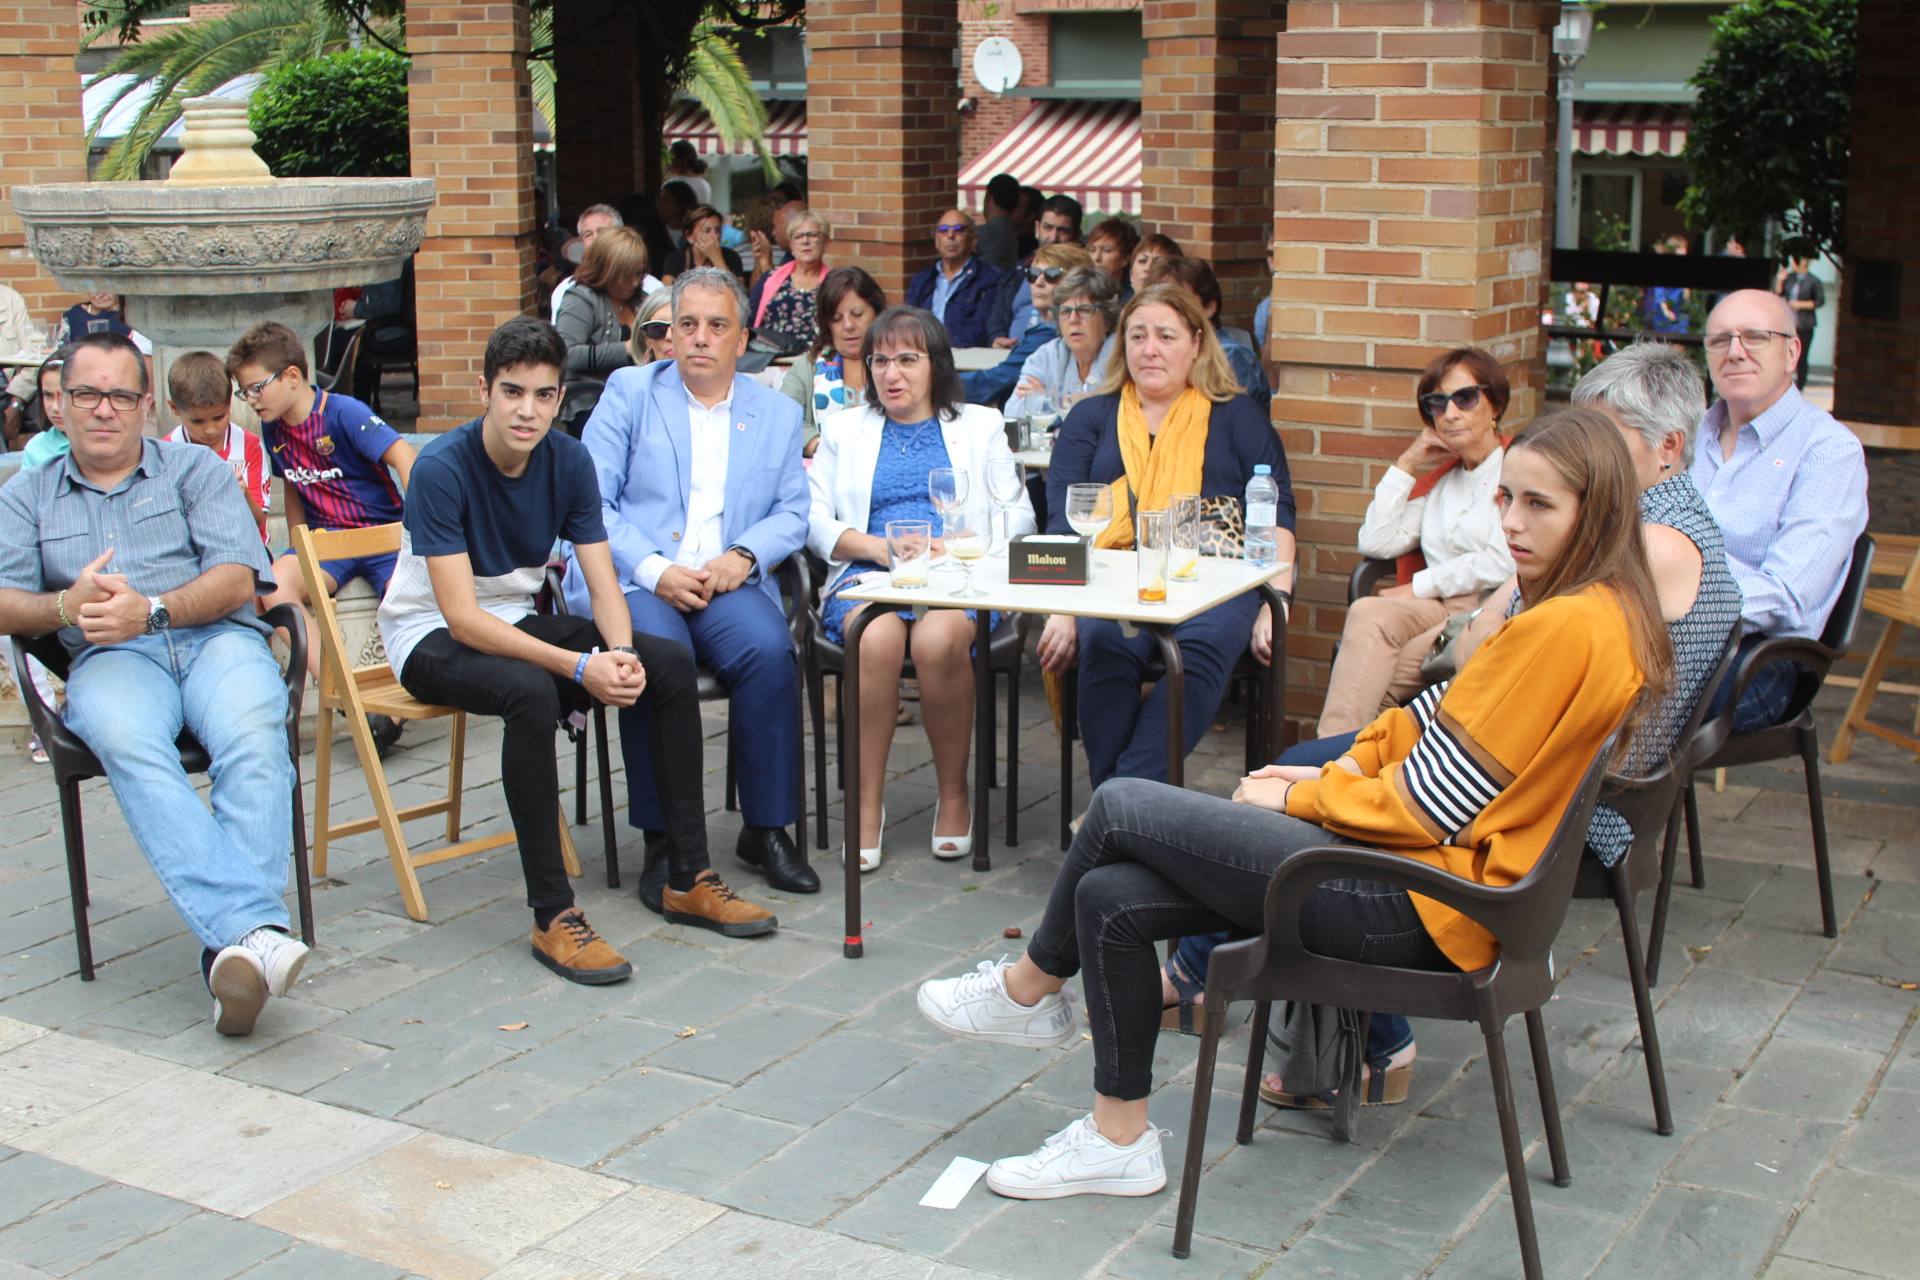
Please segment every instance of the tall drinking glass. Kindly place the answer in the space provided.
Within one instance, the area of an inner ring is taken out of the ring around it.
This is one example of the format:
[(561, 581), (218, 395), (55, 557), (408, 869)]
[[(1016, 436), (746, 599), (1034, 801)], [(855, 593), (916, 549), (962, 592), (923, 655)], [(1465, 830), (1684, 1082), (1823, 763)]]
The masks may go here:
[(1164, 510), (1145, 510), (1137, 513), (1135, 545), (1137, 568), (1137, 589), (1139, 603), (1157, 604), (1166, 602), (1169, 561), (1169, 513)]
[(1012, 456), (993, 456), (987, 462), (986, 485), (988, 496), (999, 513), (1004, 535), (996, 555), (1005, 555), (1011, 538), (1011, 510), (1019, 501), (1026, 488), (1026, 473), (1024, 467)]
[[(1075, 483), (1069, 486), (1065, 514), (1070, 527), (1080, 536), (1091, 539), (1107, 528), (1113, 516), (1111, 488), (1106, 483)], [(1107, 562), (1092, 559), (1090, 554), (1090, 568), (1108, 568)]]
[(927, 521), (895, 521), (886, 523), (885, 531), (889, 560), (891, 586), (904, 589), (920, 588), (927, 585), (931, 557), (932, 525)]
[(1201, 498), (1194, 494), (1176, 494), (1171, 497), (1169, 506), (1170, 580), (1176, 582), (1195, 582), (1199, 575)]
[[(965, 470), (948, 467), (930, 469), (928, 477), (929, 499), (936, 512), (943, 520), (952, 512), (965, 507), (970, 495), (969, 475)], [(943, 559), (933, 566), (936, 572), (953, 573), (957, 568), (950, 559)]]

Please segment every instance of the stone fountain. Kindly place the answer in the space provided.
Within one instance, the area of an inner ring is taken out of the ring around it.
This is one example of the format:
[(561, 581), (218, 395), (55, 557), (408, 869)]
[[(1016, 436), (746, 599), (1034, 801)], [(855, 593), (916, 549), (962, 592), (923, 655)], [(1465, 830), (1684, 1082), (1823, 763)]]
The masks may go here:
[[(182, 152), (166, 181), (77, 183), (13, 188), (12, 203), (26, 230), (26, 249), (58, 282), (78, 295), (107, 291), (127, 296), (126, 321), (154, 342), (155, 379), (162, 392), (171, 359), (191, 349), (224, 352), (247, 328), (266, 319), (281, 320), (309, 343), (332, 317), (332, 289), (393, 280), (420, 245), (435, 192), (431, 180), (408, 178), (275, 179), (254, 150), (245, 102), (203, 96), (185, 101)], [(166, 418), (163, 394), (156, 396), (158, 417)]]

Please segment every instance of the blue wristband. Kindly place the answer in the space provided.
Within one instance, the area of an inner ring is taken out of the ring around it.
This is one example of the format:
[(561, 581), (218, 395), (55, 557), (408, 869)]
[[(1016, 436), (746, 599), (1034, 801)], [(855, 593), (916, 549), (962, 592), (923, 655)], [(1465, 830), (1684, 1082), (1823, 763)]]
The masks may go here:
[(583, 684), (584, 672), (591, 657), (596, 650), (581, 654), (576, 664), (572, 677), (575, 684)]

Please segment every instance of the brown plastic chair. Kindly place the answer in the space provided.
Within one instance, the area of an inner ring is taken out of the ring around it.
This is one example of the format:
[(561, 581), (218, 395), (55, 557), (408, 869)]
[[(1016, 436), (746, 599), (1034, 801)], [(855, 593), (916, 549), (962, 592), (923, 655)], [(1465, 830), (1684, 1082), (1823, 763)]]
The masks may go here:
[[(1846, 655), (1861, 613), (1874, 551), (1873, 536), (1864, 532), (1857, 538), (1844, 583), (1819, 639), (1776, 637), (1761, 642), (1740, 659), (1734, 670), (1734, 692), (1719, 715), (1705, 722), (1696, 735), (1695, 770), (1715, 769), (1799, 757), (1804, 767), (1824, 936), (1837, 937), (1830, 858), (1820, 779), (1818, 734), (1811, 707), (1832, 665)], [(1778, 661), (1792, 661), (1802, 673), (1781, 723), (1756, 730), (1736, 733), (1732, 723), (1739, 700), (1757, 674)], [(1704, 888), (1704, 868), (1693, 778), (1689, 777), (1684, 790), (1684, 805), (1693, 887)]]
[[(1567, 911), (1585, 849), (1585, 837), (1617, 735), (1610, 735), (1586, 772), (1545, 849), (1526, 876), (1506, 889), (1482, 886), (1402, 855), (1348, 846), (1320, 846), (1298, 851), (1277, 868), (1267, 887), (1262, 935), (1216, 948), (1210, 963), (1190, 1123), (1172, 1251), (1180, 1259), (1190, 1252), (1216, 1058), (1231, 1002), (1255, 1000), (1237, 1141), (1251, 1141), (1272, 1001), (1291, 1000), (1354, 1009), (1389, 1009), (1418, 1017), (1476, 1022), (1485, 1040), (1526, 1280), (1540, 1280), (1542, 1269), (1504, 1039), (1504, 1025), (1515, 1012), (1525, 1016), (1556, 1186), (1571, 1183), (1541, 1010), (1554, 988), (1550, 951)], [(1299, 919), (1304, 900), (1326, 880), (1368, 879), (1420, 894), (1469, 916), (1493, 933), (1500, 951), (1494, 964), (1473, 972), (1433, 972), (1363, 964), (1310, 953), (1300, 940)]]
[[(47, 752), (60, 803), (81, 980), (95, 979), (87, 910), (89, 900), (79, 783), (87, 779), (107, 777), (105, 767), (59, 714), (45, 704), (28, 668), (29, 657), (37, 659), (52, 673), (63, 680), (69, 671), (69, 655), (55, 632), (37, 637), (10, 637), (15, 681), (35, 733)], [(264, 615), (266, 624), (286, 630), (290, 645), (289, 663), (283, 676), (288, 692), (287, 735), (294, 776), (292, 791), (292, 852), (302, 937), (310, 947), (315, 938), (300, 770), (299, 722), (307, 674), (307, 638), (298, 608), (281, 604)], [(189, 774), (209, 772), (211, 764), (207, 751), (191, 733), (182, 731), (177, 742), (183, 769)]]

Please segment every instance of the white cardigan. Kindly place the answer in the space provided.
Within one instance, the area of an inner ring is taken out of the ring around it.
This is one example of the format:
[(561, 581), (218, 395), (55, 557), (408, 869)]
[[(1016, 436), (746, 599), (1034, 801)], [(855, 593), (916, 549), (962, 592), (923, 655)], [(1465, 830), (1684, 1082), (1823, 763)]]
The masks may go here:
[[(864, 406), (841, 409), (820, 420), (820, 441), (808, 475), (812, 495), (807, 546), (831, 566), (825, 592), (831, 593), (852, 563), (834, 558), (834, 551), (842, 535), (850, 530), (865, 535), (871, 513), (871, 490), (886, 420), (878, 407)], [(939, 425), (951, 465), (970, 474), (967, 510), (984, 513), (993, 508), (984, 483), (989, 458), (1011, 456), (1002, 415), (991, 408), (964, 404), (956, 417)], [(1010, 510), (1012, 537), (1035, 531), (1037, 523), (1026, 491)]]
[(1441, 599), (1491, 590), (1513, 574), (1514, 564), (1506, 543), (1495, 498), (1504, 451), (1496, 446), (1477, 468), (1458, 465), (1442, 476), (1429, 493), (1416, 500), (1410, 497), (1416, 479), (1395, 464), (1379, 482), (1357, 537), (1358, 550), (1367, 557), (1391, 559), (1418, 547), (1427, 564), (1412, 577), (1412, 590), (1415, 597)]

